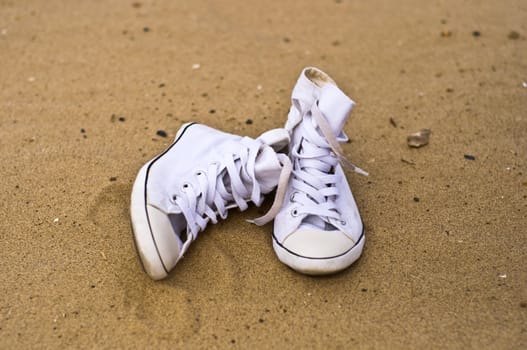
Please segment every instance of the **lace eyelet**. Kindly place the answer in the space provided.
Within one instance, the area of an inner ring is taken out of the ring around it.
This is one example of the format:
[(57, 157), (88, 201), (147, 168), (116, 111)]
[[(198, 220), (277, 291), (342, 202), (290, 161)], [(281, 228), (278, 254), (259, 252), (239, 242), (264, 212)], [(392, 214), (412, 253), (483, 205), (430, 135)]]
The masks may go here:
[(182, 188), (183, 192), (190, 187), (190, 184), (188, 183), (184, 183), (182, 186)]
[(196, 171), (195, 175), (198, 176), (200, 176), (204, 174), (204, 172), (200, 170)]
[(298, 211), (295, 207), (295, 209), (291, 210), (291, 216), (296, 217), (299, 215)]
[(340, 221), (341, 225), (345, 226), (347, 223), (345, 220), (342, 220)]
[(294, 199), (295, 195), (299, 192), (293, 192), (290, 196), (290, 202), (294, 203), (295, 201)]
[(174, 194), (171, 198), (172, 202), (176, 202), (177, 198), (176, 194), (175, 196)]

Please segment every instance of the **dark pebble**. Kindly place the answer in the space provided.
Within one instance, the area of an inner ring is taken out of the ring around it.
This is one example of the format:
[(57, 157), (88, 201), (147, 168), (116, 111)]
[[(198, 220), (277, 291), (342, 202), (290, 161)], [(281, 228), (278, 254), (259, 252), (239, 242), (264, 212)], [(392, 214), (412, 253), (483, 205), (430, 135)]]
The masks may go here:
[(361, 290), (362, 292), (366, 292), (369, 290), (366, 288), (362, 288)]
[(264, 319), (262, 318), (261, 318), (257, 321), (260, 323), (264, 323)]
[(467, 154), (464, 154), (464, 158), (468, 160), (475, 160), (476, 158), (475, 156)]
[(121, 122), (124, 122), (126, 120), (125, 117), (120, 117), (117, 119)]
[(508, 33), (508, 38), (512, 40), (516, 40), (520, 38), (520, 34), (518, 32), (514, 31), (510, 31), (509, 35)]
[(110, 180), (112, 182), (116, 181), (117, 179), (117, 177), (110, 177), (109, 181)]
[(214, 109), (210, 109), (209, 112), (211, 114), (213, 114), (217, 111)]
[(247, 119), (245, 123), (248, 125), (249, 125), (253, 124), (253, 120), (251, 119)]
[(82, 129), (81, 127), (80, 132), (84, 134), (86, 131), (83, 127)]
[(283, 40), (283, 42), (288, 43), (292, 40), (291, 39), (287, 37), (284, 37)]
[(165, 85), (166, 84), (162, 83), (158, 85), (159, 88), (163, 88)]
[(527, 302), (521, 302), (520, 305), (520, 307), (525, 308), (527, 308)]
[(167, 137), (167, 133), (163, 130), (159, 130), (155, 133), (159, 136), (164, 138)]
[(144, 27), (143, 29), (144, 30), (142, 31), (146, 33), (150, 31), (150, 28), (148, 27)]
[(413, 201), (415, 202), (419, 202), (420, 201), (419, 197), (413, 197)]
[(476, 37), (480, 37), (481, 36), (481, 32), (479, 31), (473, 31), (472, 34), (472, 36)]
[(454, 92), (454, 89), (450, 88), (447, 88), (446, 91), (448, 93), (450, 93)]

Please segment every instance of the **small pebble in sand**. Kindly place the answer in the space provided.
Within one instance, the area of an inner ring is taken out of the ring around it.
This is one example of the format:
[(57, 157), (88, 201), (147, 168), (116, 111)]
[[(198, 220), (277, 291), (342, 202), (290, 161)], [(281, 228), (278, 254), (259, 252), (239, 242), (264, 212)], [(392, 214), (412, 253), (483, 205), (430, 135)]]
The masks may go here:
[(200, 67), (201, 67), (199, 63), (196, 63), (192, 64), (192, 69), (195, 70), (200, 69)]
[(424, 128), (426, 129), (422, 129), (417, 132), (408, 135), (407, 140), (408, 146), (411, 147), (418, 148), (424, 146), (428, 144), (431, 131), (430, 129)]
[(472, 36), (476, 37), (480, 37), (481, 36), (481, 32), (476, 30), (472, 32)]
[(85, 132), (86, 134), (86, 131), (83, 127), (82, 129), (81, 127), (80, 132), (84, 134)]
[(516, 40), (520, 38), (520, 34), (518, 32), (514, 31), (510, 31), (509, 35), (508, 33), (508, 38), (512, 40)]
[(58, 223), (59, 222), (59, 218), (58, 217), (54, 219), (53, 222), (54, 223)]
[(464, 158), (468, 160), (475, 160), (476, 158), (475, 156), (467, 154), (464, 154)]
[(506, 278), (508, 276), (505, 274), (500, 274), (498, 277), (502, 279)]
[(143, 32), (147, 33), (150, 32), (150, 28), (148, 27), (144, 27), (143, 30)]
[(415, 162), (414, 162), (410, 160), (404, 159), (406, 158), (401, 158), (401, 161), (404, 163), (411, 165), (415, 165)]
[(133, 4), (132, 2), (132, 7), (137, 8), (139, 8), (143, 5), (139, 2), (134, 2)]
[(210, 109), (209, 112), (211, 114), (213, 114), (217, 111), (214, 109)]
[(117, 119), (121, 122), (124, 122), (126, 120), (125, 117), (120, 117)]
[(392, 117), (391, 116), (389, 120), (391, 125), (395, 128), (397, 127), (397, 123), (395, 119)]
[(167, 133), (163, 130), (159, 130), (156, 132), (156, 136), (157, 135), (161, 137), (165, 138), (167, 137)]
[(108, 179), (112, 182), (115, 182), (117, 179), (118, 178), (113, 176)]
[(413, 201), (415, 202), (419, 202), (420, 200), (420, 198), (418, 197), (413, 197)]
[(442, 36), (440, 37), (450, 37), (452, 34), (453, 33), (449, 30), (443, 30), (440, 35)]
[(523, 87), (526, 88), (527, 88), (527, 81), (523, 81), (522, 84)]
[(253, 120), (249, 118), (250, 119), (247, 119), (245, 123), (248, 125), (249, 125), (253, 124)]

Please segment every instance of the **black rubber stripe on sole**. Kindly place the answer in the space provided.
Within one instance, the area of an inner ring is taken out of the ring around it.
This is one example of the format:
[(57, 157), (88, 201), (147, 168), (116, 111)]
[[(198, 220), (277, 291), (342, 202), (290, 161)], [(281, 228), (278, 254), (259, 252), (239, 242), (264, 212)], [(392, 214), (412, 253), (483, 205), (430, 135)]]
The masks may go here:
[(147, 209), (146, 205), (147, 205), (147, 186), (149, 172), (152, 165), (169, 151), (170, 151), (183, 136), (190, 126), (197, 124), (195, 123), (191, 123), (186, 126), (177, 139), (164, 151), (152, 160), (148, 166), (146, 171), (144, 191), (144, 196), (145, 210), (149, 228), (152, 240), (154, 243), (155, 248), (164, 270), (168, 274), (169, 272), (164, 263), (162, 259), (155, 239), (152, 230), (150, 220)]

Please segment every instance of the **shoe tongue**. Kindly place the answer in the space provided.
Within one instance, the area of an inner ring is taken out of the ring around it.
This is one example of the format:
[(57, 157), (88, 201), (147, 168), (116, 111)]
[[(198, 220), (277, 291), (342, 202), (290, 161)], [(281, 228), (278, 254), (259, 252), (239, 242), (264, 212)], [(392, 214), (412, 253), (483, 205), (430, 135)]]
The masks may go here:
[(314, 229), (318, 229), (328, 231), (333, 231), (337, 230), (337, 228), (320, 218), (320, 217), (312, 215), (308, 215), (310, 216), (305, 217), (300, 225), (301, 228)]
[[(320, 92), (320, 88), (309, 81), (306, 77), (302, 75), (293, 90), (292, 95), (292, 99), (293, 103), (300, 113), (299, 119), (303, 113), (311, 108), (312, 104), (319, 98)], [(333, 85), (331, 84), (325, 84), (328, 85)]]
[(318, 106), (320, 110), (327, 120), (332, 130), (336, 136), (340, 135), (347, 120), (350, 112), (355, 103), (339, 89), (336, 85), (327, 83), (321, 88)]
[(261, 148), (260, 152), (256, 158), (255, 165), (255, 175), (256, 179), (260, 185), (261, 189), (263, 193), (268, 193), (277, 186), (282, 167), (277, 157), (276, 152), (269, 146), (265, 145)]

